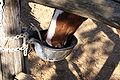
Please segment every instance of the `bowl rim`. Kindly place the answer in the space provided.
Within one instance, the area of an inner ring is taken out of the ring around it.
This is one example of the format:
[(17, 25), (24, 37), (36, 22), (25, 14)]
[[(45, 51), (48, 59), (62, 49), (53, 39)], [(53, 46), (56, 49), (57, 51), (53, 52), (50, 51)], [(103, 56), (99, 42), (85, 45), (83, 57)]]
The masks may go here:
[(52, 47), (48, 45), (49, 46), (45, 45), (46, 41), (43, 40), (41, 41), (37, 39), (36, 38), (36, 42), (38, 42), (42, 47), (43, 49), (43, 47), (46, 48), (56, 51), (60, 51), (72, 49), (75, 47), (78, 41), (76, 37), (74, 36), (76, 35), (72, 35), (72, 36), (74, 40), (74, 44), (66, 47), (58, 48)]

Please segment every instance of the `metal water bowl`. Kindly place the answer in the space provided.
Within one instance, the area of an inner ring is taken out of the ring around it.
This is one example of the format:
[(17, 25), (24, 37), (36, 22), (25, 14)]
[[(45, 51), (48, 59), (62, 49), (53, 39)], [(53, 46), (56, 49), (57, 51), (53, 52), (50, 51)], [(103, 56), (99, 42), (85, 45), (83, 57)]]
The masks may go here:
[[(38, 56), (42, 59), (46, 61), (59, 61), (64, 59), (70, 54), (72, 50), (75, 46), (77, 43), (77, 39), (73, 34), (70, 38), (69, 36), (66, 44), (63, 48), (55, 48), (48, 45), (45, 41), (44, 36), (47, 31), (46, 30), (40, 31), (42, 37), (42, 41), (38, 40), (36, 40), (34, 41), (38, 44), (34, 46), (38, 48), (35, 48), (35, 50)], [(39, 48), (38, 46), (39, 44)]]

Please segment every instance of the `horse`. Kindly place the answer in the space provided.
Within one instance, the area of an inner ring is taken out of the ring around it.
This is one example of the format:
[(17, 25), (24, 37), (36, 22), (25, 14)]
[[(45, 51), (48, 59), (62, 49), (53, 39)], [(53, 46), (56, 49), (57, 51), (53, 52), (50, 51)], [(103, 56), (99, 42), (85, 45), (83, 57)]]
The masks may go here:
[(87, 18), (80, 16), (70, 13), (57, 9), (55, 10), (50, 23), (48, 30), (46, 34), (46, 41), (48, 45), (54, 47), (59, 48), (64, 47), (64, 46), (66, 43), (68, 36), (73, 35), (82, 23), (86, 20), (87, 20)]

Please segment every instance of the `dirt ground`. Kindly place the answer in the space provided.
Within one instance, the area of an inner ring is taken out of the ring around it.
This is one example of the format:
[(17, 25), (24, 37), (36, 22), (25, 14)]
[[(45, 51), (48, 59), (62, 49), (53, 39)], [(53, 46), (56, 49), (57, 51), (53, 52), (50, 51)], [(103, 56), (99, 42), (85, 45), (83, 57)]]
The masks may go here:
[[(41, 60), (37, 55), (36, 57), (36, 53), (33, 51), (30, 52), (28, 57), (29, 59), (29, 63), (30, 73), (35, 79), (36, 80), (120, 80), (120, 38), (116, 30), (116, 29), (110, 27), (102, 23), (94, 21), (95, 20), (88, 19), (82, 24), (76, 32), (75, 35), (77, 37), (78, 41), (78, 43), (69, 56), (65, 59), (61, 61), (55, 62), (49, 62)], [(23, 1), (21, 11), (21, 20), (24, 24), (24, 26), (26, 26), (30, 24), (28, 23), (32, 23), (42, 29), (47, 29), (49, 25), (54, 9), (48, 7), (33, 3), (24, 2), (24, 0)]]

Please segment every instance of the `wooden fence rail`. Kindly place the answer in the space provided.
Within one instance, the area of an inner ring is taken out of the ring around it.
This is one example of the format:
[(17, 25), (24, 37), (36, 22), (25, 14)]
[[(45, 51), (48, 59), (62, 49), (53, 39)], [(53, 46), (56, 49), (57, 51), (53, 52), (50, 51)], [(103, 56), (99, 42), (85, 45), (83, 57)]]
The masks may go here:
[(85, 17), (93, 19), (99, 21), (103, 22), (113, 27), (120, 29), (120, 0), (28, 0), (29, 2), (33, 2), (37, 3), (51, 7), (61, 9), (65, 11), (69, 12)]

